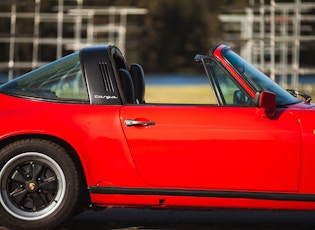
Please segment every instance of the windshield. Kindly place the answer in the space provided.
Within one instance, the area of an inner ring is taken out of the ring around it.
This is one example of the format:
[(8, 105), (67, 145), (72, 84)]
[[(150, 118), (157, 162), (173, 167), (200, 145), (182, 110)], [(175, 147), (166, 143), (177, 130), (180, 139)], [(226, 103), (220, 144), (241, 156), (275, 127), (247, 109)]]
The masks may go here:
[(83, 79), (79, 57), (79, 53), (74, 53), (49, 64), (15, 79), (5, 84), (0, 87), (0, 92), (6, 94), (15, 96), (30, 97), (53, 100), (66, 101), (76, 101), (80, 103), (88, 101), (87, 91)]
[(238, 72), (250, 85), (256, 92), (263, 91), (268, 91), (272, 92), (276, 94), (276, 103), (278, 106), (292, 104), (296, 103), (300, 101), (289, 93), (268, 77), (253, 66), (247, 62), (231, 50), (230, 49), (223, 53), (223, 55), (229, 62)]

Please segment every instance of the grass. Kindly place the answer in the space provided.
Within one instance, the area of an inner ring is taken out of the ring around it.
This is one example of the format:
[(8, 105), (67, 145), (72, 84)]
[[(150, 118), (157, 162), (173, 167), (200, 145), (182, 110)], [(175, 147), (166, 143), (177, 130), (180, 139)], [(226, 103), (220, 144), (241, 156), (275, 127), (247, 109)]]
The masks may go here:
[(315, 85), (307, 84), (303, 85), (300, 85), (299, 89), (298, 90), (303, 93), (310, 95), (313, 99), (313, 102), (315, 102)]
[[(146, 90), (145, 99), (147, 103), (157, 103), (178, 104), (216, 104), (216, 101), (212, 91), (209, 85), (147, 85)], [(311, 85), (303, 85), (299, 87), (299, 91), (305, 93), (309, 95), (313, 98), (313, 102), (315, 102), (315, 86)]]
[(150, 85), (146, 87), (145, 101), (149, 103), (158, 103), (191, 104), (216, 104), (215, 98), (210, 87), (211, 86), (203, 85), (165, 85), (161, 86), (157, 85)]

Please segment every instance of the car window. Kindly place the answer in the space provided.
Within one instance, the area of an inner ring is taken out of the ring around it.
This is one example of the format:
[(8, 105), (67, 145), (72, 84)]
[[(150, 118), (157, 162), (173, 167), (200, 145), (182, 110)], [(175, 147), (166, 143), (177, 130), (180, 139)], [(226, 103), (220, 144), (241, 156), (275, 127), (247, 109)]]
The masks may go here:
[(86, 88), (83, 79), (80, 62), (78, 53), (74, 53), (40, 68), (30, 72), (16, 79), (15, 79), (0, 87), (0, 92), (2, 93), (19, 96), (33, 97), (38, 98), (65, 101), (88, 101), (88, 97)]
[(234, 79), (221, 65), (211, 58), (204, 59), (206, 70), (209, 75), (210, 80), (212, 84), (214, 92), (217, 96), (219, 105), (236, 106), (253, 106), (253, 101), (250, 96), (246, 92), (246, 91), (241, 88)]
[(289, 93), (275, 82), (273, 81), (267, 76), (260, 71), (231, 50), (230, 49), (222, 53), (226, 59), (233, 67), (254, 90), (258, 92), (261, 91), (268, 91), (272, 92), (276, 94), (276, 102), (278, 106), (281, 106), (301, 102)]

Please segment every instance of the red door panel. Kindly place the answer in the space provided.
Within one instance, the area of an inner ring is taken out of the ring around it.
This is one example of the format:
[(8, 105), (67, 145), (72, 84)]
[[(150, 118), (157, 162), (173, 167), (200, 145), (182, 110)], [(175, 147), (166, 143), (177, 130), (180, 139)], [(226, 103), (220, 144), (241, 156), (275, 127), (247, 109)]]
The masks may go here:
[[(180, 188), (224, 189), (239, 190), (276, 191), (297, 191), (298, 187), (300, 167), (300, 127), (296, 117), (287, 112), (283, 111), (280, 116), (275, 119), (262, 118), (257, 108), (243, 108), (200, 106), (123, 106), (121, 110), (121, 122), (135, 163), (145, 182), (153, 186)], [(124, 124), (125, 120), (133, 120), (145, 123), (129, 126)]]

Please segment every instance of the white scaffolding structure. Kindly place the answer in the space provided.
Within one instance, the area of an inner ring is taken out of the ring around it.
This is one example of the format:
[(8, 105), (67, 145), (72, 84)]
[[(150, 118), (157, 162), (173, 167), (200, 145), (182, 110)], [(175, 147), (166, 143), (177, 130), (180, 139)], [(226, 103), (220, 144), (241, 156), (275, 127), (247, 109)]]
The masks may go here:
[[(137, 24), (129, 25), (126, 18), (130, 15), (143, 15), (147, 13), (147, 10), (142, 8), (122, 7), (107, 7), (101, 6), (90, 8), (85, 7), (84, 0), (49, 0), (55, 5), (49, 12), (41, 10), (41, 6), (48, 0), (31, 0), (26, 2), (21, 0), (13, 0), (0, 3), (4, 7), (0, 12), (0, 20), (11, 22), (9, 31), (0, 32), (0, 43), (9, 47), (9, 55), (6, 61), (0, 61), (0, 73), (4, 74), (6, 70), (9, 81), (19, 74), (41, 66), (50, 61), (43, 61), (41, 57), (41, 52), (44, 52), (42, 46), (54, 46), (55, 53), (55, 60), (70, 52), (79, 50), (85, 46), (103, 44), (112, 44), (117, 45), (125, 54), (125, 49), (131, 49), (130, 55), (132, 55), (132, 46), (136, 46), (134, 42), (130, 38), (130, 44), (126, 44), (127, 33), (137, 33), (141, 32), (141, 24)], [(31, 60), (18, 60), (17, 55), (20, 44), (26, 44), (30, 46), (32, 55)], [(32, 33), (26, 34), (20, 34), (17, 30), (18, 24), (21, 28), (24, 24), (32, 28)], [(45, 35), (41, 31), (46, 25), (54, 29), (51, 35)], [(22, 6), (32, 6), (32, 10), (26, 13)], [(66, 35), (65, 31), (71, 31), (70, 35)], [(33, 23), (24, 23), (26, 20)]]
[[(227, 42), (235, 46), (240, 48), (240, 52), (243, 57), (269, 75), (271, 79), (276, 80), (284, 87), (298, 88), (300, 75), (315, 75), (315, 68), (300, 68), (300, 52), (301, 44), (315, 41), (315, 35), (303, 35), (303, 32), (310, 29), (309, 23), (315, 23), (315, 16), (308, 14), (308, 10), (315, 9), (315, 3), (302, 3), (301, 0), (295, 0), (289, 3), (278, 3), (274, 0), (270, 0), (267, 5), (264, 0), (249, 0), (249, 7), (246, 8), (243, 15), (234, 15), (232, 14), (220, 15), (220, 19), (225, 25)], [(239, 32), (239, 37), (235, 38), (236, 31)], [(229, 38), (229, 34), (235, 36)]]

